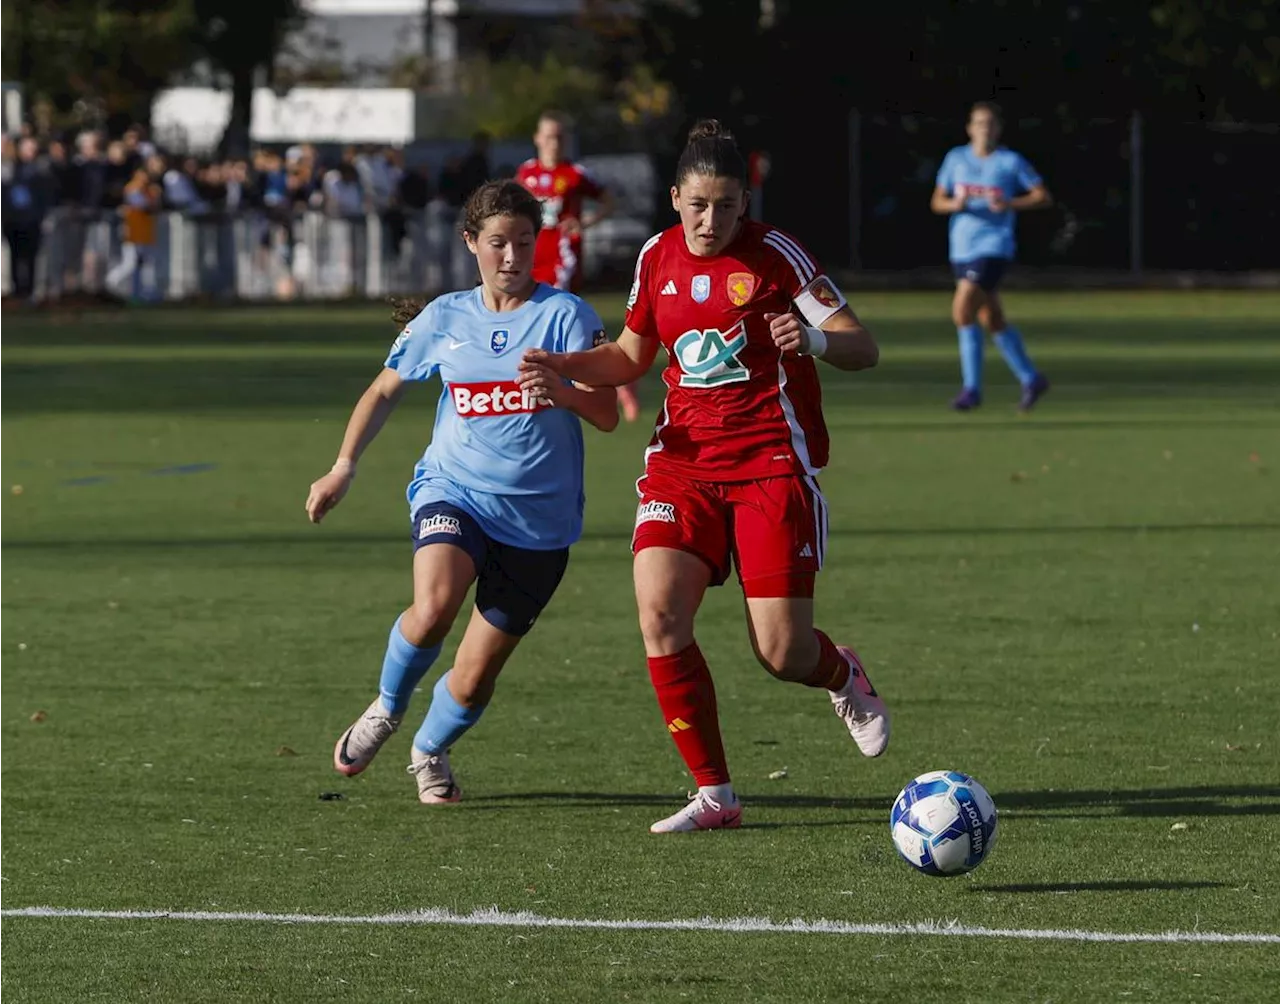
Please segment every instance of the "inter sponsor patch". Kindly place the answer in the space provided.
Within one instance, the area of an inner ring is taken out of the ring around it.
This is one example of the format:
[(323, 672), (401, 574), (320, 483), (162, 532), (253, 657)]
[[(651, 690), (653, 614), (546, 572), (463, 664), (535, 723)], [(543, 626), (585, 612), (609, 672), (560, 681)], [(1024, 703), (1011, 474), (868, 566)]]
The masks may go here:
[(655, 501), (641, 503), (637, 511), (636, 526), (652, 521), (671, 523), (676, 523), (675, 506), (670, 503)]
[(455, 517), (443, 514), (438, 514), (422, 518), (419, 523), (418, 532), (418, 539), (425, 539), (438, 534), (445, 534), (457, 536), (462, 536), (462, 528), (460, 520)]

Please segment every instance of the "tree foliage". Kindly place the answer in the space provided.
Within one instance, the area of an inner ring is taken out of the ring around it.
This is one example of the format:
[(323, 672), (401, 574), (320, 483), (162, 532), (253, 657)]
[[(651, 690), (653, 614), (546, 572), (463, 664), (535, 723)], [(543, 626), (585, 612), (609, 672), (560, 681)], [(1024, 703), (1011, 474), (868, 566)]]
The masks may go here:
[(101, 124), (112, 119), (146, 119), (153, 94), (192, 60), (195, 13), (189, 1), (149, 2), (145, 0), (5, 0), (3, 7), (3, 71), (6, 79), (23, 83), (29, 106), (48, 106), (54, 125)]
[(259, 70), (270, 76), (276, 54), (281, 48), (287, 31), (302, 19), (300, 0), (256, 0), (252, 4), (239, 0), (192, 0), (197, 28), (196, 45), (201, 53), (230, 79), (232, 94), (231, 118), (219, 146), (220, 154), (242, 156), (248, 152), (253, 93)]

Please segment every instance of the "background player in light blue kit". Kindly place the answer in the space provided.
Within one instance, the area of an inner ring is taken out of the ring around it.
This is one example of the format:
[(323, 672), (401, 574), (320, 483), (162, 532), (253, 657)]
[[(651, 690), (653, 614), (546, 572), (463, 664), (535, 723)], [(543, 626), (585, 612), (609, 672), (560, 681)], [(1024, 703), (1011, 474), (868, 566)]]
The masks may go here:
[(983, 326), (987, 329), (1022, 387), (1020, 410), (1029, 410), (1050, 385), (1032, 364), (1018, 331), (1007, 323), (997, 288), (1016, 251), (1015, 220), (1017, 211), (1048, 207), (1053, 201), (1038, 173), (1021, 155), (998, 145), (1002, 123), (997, 105), (981, 101), (972, 106), (967, 126), (970, 144), (949, 150), (938, 173), (930, 207), (937, 214), (949, 214), (949, 253), (956, 281), (951, 315), (958, 331), (963, 387), (951, 406), (964, 412), (982, 404)]
[(401, 305), (395, 318), (406, 325), (392, 347), (384, 368), (353, 409), (334, 468), (311, 486), (305, 510), (317, 524), (344, 496), (355, 475), (357, 461), (395, 407), (407, 383), (440, 376), (443, 387), (430, 444), (416, 466), (408, 491), (414, 548), (413, 601), (392, 626), (383, 664), (378, 697), (340, 737), (334, 749), (335, 768), (346, 776), (361, 773), (401, 723), (413, 691), (437, 657), (472, 584), (476, 584), (475, 607), (451, 669), (439, 678), (424, 722), (415, 737), (409, 771), (416, 776), (420, 801), (426, 804), (456, 802), (462, 795), (450, 768), (448, 750), (482, 715), (502, 668), (558, 586), (567, 565), (569, 547), (581, 534), (584, 501), (581, 417), (607, 432), (619, 421), (614, 390), (577, 386), (544, 369), (516, 384), (517, 369), (525, 350), (576, 351), (604, 342), (603, 324), (593, 309), (578, 297), (532, 280), (531, 269), (542, 206), (522, 186), (510, 181), (486, 183), (467, 200), (463, 238), (478, 264), (481, 286), (441, 296), (427, 305)]

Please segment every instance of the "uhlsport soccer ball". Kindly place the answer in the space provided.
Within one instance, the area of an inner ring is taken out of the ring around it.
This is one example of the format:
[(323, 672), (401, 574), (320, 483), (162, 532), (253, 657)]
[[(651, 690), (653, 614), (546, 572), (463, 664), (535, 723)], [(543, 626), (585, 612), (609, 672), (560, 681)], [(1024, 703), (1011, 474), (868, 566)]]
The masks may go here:
[(979, 782), (965, 774), (953, 771), (934, 771), (915, 777), (898, 795), (891, 812), (891, 835), (898, 852), (912, 866), (928, 875), (941, 876), (964, 873), (976, 868), (990, 853), (996, 839), (997, 813), (993, 800)]

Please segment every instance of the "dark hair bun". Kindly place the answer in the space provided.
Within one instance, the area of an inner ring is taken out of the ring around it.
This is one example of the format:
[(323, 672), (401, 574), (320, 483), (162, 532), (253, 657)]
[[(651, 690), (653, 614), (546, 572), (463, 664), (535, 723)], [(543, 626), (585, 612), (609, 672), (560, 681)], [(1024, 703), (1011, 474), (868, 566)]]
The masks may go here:
[(687, 142), (691, 144), (701, 139), (716, 139), (733, 141), (733, 134), (716, 119), (701, 119), (689, 131)]

